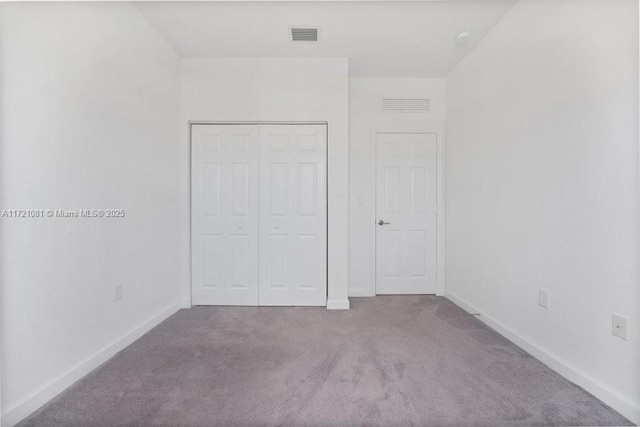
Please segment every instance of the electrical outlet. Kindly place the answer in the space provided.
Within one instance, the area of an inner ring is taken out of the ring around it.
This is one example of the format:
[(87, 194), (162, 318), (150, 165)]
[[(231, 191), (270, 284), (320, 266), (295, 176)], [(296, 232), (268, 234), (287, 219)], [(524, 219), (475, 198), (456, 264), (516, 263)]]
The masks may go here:
[(612, 334), (621, 338), (625, 340), (627, 339), (627, 319), (623, 317), (614, 314), (612, 317)]
[(539, 289), (539, 306), (544, 307), (542, 308), (548, 309), (550, 304), (550, 300), (549, 291), (543, 289)]
[(122, 299), (123, 293), (122, 284), (115, 284), (114, 289), (114, 301), (118, 301), (118, 300)]

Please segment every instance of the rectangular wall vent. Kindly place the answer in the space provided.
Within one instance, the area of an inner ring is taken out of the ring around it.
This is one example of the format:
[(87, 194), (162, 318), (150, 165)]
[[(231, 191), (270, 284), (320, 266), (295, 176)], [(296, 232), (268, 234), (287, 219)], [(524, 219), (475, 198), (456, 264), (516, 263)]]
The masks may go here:
[(318, 28), (306, 27), (307, 28), (297, 27), (293, 27), (291, 30), (291, 35), (292, 41), (296, 41), (317, 42), (318, 40)]
[(430, 99), (426, 98), (382, 98), (382, 112), (429, 112), (431, 108)]

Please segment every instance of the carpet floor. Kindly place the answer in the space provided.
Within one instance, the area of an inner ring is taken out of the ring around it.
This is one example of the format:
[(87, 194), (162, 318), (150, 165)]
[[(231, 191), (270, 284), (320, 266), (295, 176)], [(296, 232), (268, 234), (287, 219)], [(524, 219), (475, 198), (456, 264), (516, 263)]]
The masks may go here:
[(199, 307), (179, 311), (21, 423), (20, 426), (149, 426), (315, 425), (319, 426), (398, 425), (462, 426), (471, 425), (632, 425), (629, 421), (589, 393), (554, 372), (448, 300), (433, 296), (393, 296), (351, 299), (351, 311), (328, 311), (323, 308)]

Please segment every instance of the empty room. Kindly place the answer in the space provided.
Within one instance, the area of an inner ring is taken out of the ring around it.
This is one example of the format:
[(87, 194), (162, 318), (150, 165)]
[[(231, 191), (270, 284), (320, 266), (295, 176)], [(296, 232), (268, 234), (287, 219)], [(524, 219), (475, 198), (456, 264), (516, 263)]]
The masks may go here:
[(639, 1), (633, 0), (237, 1), (0, 2), (0, 409), (2, 426), (405, 426), (640, 425), (640, 286)]

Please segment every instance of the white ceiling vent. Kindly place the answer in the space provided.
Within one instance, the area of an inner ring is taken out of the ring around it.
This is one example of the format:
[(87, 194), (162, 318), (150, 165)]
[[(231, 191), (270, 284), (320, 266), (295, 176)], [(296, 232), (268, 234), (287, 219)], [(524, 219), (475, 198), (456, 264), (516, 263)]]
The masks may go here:
[(431, 100), (427, 98), (382, 98), (382, 112), (429, 112), (431, 109)]
[(318, 42), (318, 35), (319, 31), (318, 28), (312, 27), (291, 27), (291, 40), (294, 42), (302, 41), (300, 42)]

